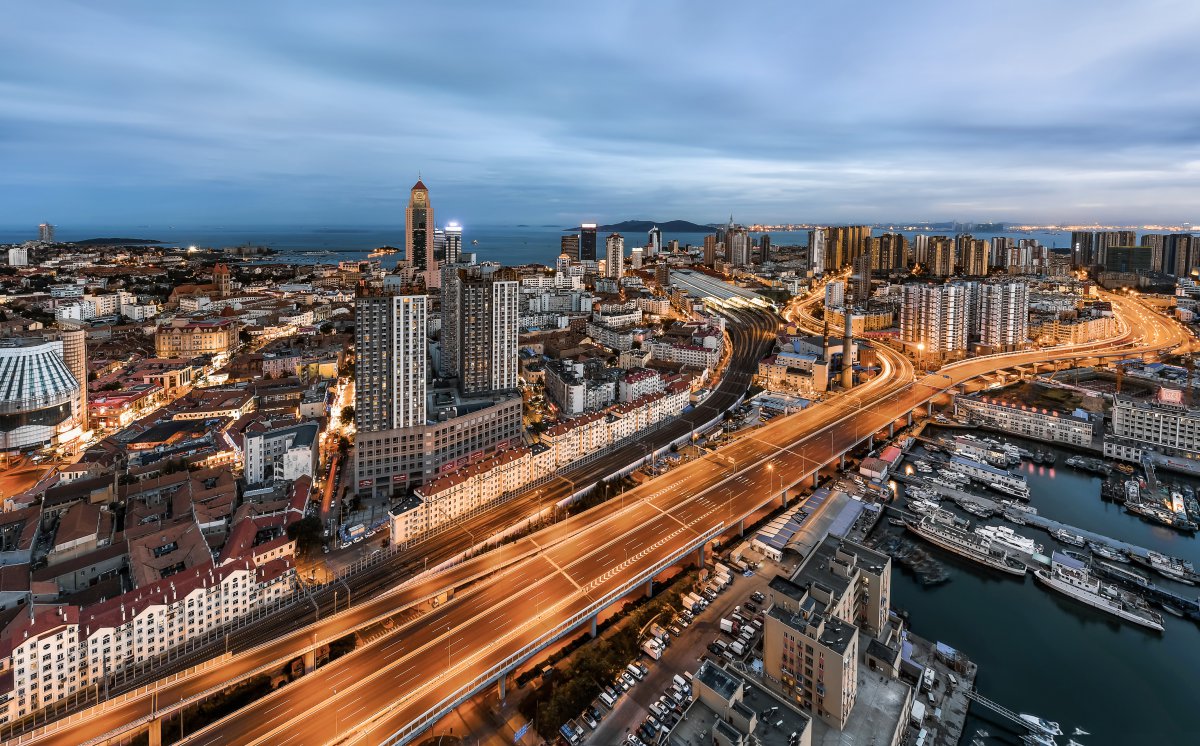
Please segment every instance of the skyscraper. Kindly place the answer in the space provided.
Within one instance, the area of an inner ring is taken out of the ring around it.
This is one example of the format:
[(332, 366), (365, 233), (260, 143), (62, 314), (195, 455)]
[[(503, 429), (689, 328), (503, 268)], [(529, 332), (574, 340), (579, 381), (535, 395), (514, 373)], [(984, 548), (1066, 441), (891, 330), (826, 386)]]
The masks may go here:
[(980, 343), (993, 351), (1010, 351), (1025, 343), (1028, 336), (1029, 302), (1028, 286), (1023, 282), (1007, 282), (996, 284), (980, 284)]
[(1106, 271), (1115, 272), (1137, 273), (1151, 271), (1152, 248), (1141, 246), (1126, 246), (1110, 245), (1105, 248), (1105, 261), (1103, 265)]
[[(436, 261), (434, 257), (434, 212), (429, 200), (428, 190), (420, 179), (410, 190), (410, 198), (406, 211), (406, 229), (405, 258), (417, 272), (429, 279), (429, 270), (436, 270)], [(428, 287), (437, 283), (427, 282)]]
[(48, 223), (39, 224), (38, 233), (38, 240), (46, 242), (54, 242), (55, 227)]
[(866, 245), (866, 239), (870, 237), (871, 230), (869, 226), (842, 226), (825, 228), (824, 269), (831, 271), (835, 271), (852, 263), (855, 258), (865, 251)]
[(464, 394), (478, 394), (516, 389), (518, 377), (517, 343), (519, 331), (518, 321), (520, 293), (519, 281), (512, 279), (504, 279), (500, 273), (485, 273), (476, 267), (458, 269), (452, 293), (447, 294), (443, 288), (443, 302), (453, 307), (452, 322), (456, 327), (455, 339), (458, 349), (453, 351), (460, 391)]
[(727, 231), (725, 242), (726, 248), (726, 257), (730, 264), (739, 267), (749, 266), (750, 262), (750, 240), (747, 231), (740, 227), (735, 227)]
[(928, 273), (937, 277), (947, 277), (953, 275), (955, 271), (955, 242), (947, 236), (931, 236), (928, 241), (928, 254), (929, 260)]
[(912, 254), (912, 258), (915, 263), (927, 268), (930, 266), (929, 245), (930, 247), (930, 237), (925, 234), (919, 234), (913, 237)]
[(980, 239), (975, 239), (968, 236), (961, 247), (961, 273), (970, 276), (984, 276), (988, 274), (990, 247), (988, 241)]
[(648, 238), (645, 255), (649, 257), (656, 256), (662, 249), (662, 232), (659, 227), (653, 226), (648, 233)]
[(593, 223), (583, 223), (581, 229), (579, 247), (579, 259), (586, 261), (597, 261), (597, 224)]
[(888, 233), (876, 238), (868, 238), (867, 243), (867, 249), (864, 253), (870, 256), (871, 269), (876, 272), (886, 273), (903, 270), (908, 266), (908, 246), (907, 239), (902, 234), (894, 233)]
[(818, 272), (823, 271), (826, 265), (825, 254), (826, 256), (827, 229), (819, 228), (809, 231), (808, 235), (809, 269)]
[(1134, 246), (1136, 242), (1135, 232), (1126, 230), (1117, 231), (1097, 232), (1095, 236), (1095, 255), (1093, 263), (1106, 266), (1108, 249), (1115, 246), (1126, 247)]
[(771, 238), (769, 234), (763, 234), (760, 239), (760, 250), (761, 262), (766, 263), (772, 261), (773, 257), (771, 252), (772, 248)]
[(623, 236), (619, 233), (611, 233), (606, 240), (606, 276), (616, 278), (622, 277), (624, 273), (624, 241)]
[(579, 234), (567, 234), (562, 236), (560, 242), (561, 254), (567, 256), (573, 261), (578, 261), (580, 258), (580, 238)]
[(461, 225), (455, 222), (449, 222), (444, 229), (445, 241), (443, 261), (447, 264), (455, 264), (459, 263), (462, 251), (462, 229)]
[(865, 303), (869, 300), (871, 292), (871, 255), (865, 252), (854, 259), (853, 263), (852, 284), (852, 303)]
[(645, 251), (642, 247), (634, 247), (631, 251), (631, 267), (635, 270), (640, 270), (643, 265), (643, 258)]
[(707, 266), (712, 267), (716, 260), (718, 244), (717, 238), (715, 234), (705, 235), (703, 242), (703, 263)]
[(423, 425), (426, 420), (426, 332), (428, 297), (403, 288), (396, 291), (368, 289), (363, 284), (357, 293), (355, 307), (356, 366), (355, 421), (358, 431), (372, 432)]
[(1089, 231), (1072, 231), (1071, 236), (1072, 260), (1074, 267), (1087, 267), (1096, 263), (1095, 248), (1095, 234)]

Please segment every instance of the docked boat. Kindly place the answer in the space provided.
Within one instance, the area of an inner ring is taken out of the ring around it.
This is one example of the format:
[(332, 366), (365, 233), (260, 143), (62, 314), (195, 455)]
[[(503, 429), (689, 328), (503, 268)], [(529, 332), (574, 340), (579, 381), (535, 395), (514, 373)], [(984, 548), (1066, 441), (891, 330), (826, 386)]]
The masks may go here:
[(889, 524), (897, 526), (904, 526), (904, 519), (892, 517), (888, 519)]
[(1137, 480), (1131, 479), (1125, 481), (1125, 487), (1126, 501), (1136, 503), (1140, 502), (1140, 487)]
[(1163, 610), (1177, 617), (1181, 618), (1185, 617), (1185, 613), (1177, 607), (1169, 603), (1163, 602), (1159, 604)]
[(1190, 565), (1176, 558), (1156, 552), (1150, 550), (1148, 557), (1150, 567), (1167, 578), (1189, 585), (1194, 585), (1195, 581), (1192, 577)]
[(1052, 537), (1063, 543), (1071, 546), (1082, 547), (1086, 546), (1087, 540), (1082, 535), (1071, 532), (1065, 529), (1058, 529), (1051, 532)]
[(1130, 562), (1128, 554), (1121, 550), (1112, 548), (1102, 543), (1093, 541), (1088, 541), (1087, 546), (1091, 553), (1100, 558), (1116, 562), (1125, 563)]
[(965, 500), (959, 503), (962, 509), (970, 514), (980, 518), (989, 518), (995, 515), (995, 511), (979, 503)]
[(1010, 555), (1009, 551), (995, 544), (989, 540), (973, 533), (949, 512), (938, 510), (925, 515), (919, 520), (906, 519), (906, 527), (924, 539), (946, 550), (978, 563), (1009, 574), (1024, 576), (1028, 569), (1024, 562)]
[(1050, 569), (1037, 569), (1034, 573), (1035, 580), (1055, 591), (1126, 621), (1158, 631), (1164, 630), (1162, 616), (1147, 608), (1140, 598), (1124, 593), (1114, 586), (1103, 583), (1092, 575), (1086, 564), (1078, 559), (1057, 551), (1052, 554)]
[(1109, 562), (1101, 561), (1096, 564), (1096, 569), (1104, 576), (1114, 580), (1121, 581), (1139, 588), (1149, 590), (1154, 588), (1154, 584), (1145, 576), (1131, 568), (1123, 567)]
[(1043, 547), (1032, 539), (1017, 533), (1007, 526), (999, 525), (997, 526), (980, 526), (975, 529), (975, 533), (991, 541), (995, 544), (1014, 551), (1030, 555), (1043, 552)]
[(1057, 741), (1051, 736), (1035, 732), (1020, 736), (1021, 742), (1027, 746), (1058, 746)]
[(1014, 511), (1018, 511), (1030, 515), (1037, 515), (1037, 509), (1021, 502), (1007, 499), (1000, 500), (1000, 504)]
[(1006, 482), (995, 482), (987, 484), (991, 489), (1020, 500), (1030, 500), (1030, 492), (1028, 486), (1024, 483), (1014, 484)]
[(908, 500), (907, 503), (908, 507), (919, 513), (929, 513), (940, 509), (939, 504), (933, 501), (922, 499)]
[(1019, 499), (1026, 499), (1029, 493), (1027, 484), (1023, 476), (983, 463), (958, 455), (951, 457), (950, 467), (974, 480)]
[(1022, 713), (1018, 717), (1036, 732), (1049, 736), (1063, 735), (1061, 727), (1057, 722), (1049, 721), (1030, 714)]
[(1027, 522), (1020, 511), (1015, 511), (1010, 509), (1006, 509), (1002, 513), (1003, 518), (1017, 525), (1027, 525)]

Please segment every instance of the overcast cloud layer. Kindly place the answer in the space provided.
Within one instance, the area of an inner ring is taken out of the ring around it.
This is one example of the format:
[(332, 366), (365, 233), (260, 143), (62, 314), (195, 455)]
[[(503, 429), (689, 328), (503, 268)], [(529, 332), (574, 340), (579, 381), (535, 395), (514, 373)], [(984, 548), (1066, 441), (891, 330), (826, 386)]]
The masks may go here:
[(306, 2), (41, 2), (6, 5), (0, 25), (0, 225), (32, 224), (385, 224), (399, 221), (407, 191), (420, 170), (440, 215), (477, 223), (561, 223), (643, 217), (713, 221), (732, 212), (742, 221), (1022, 220), (1052, 222), (1200, 222), (1200, 2), (647, 2), (502, 2), (380, 3)]

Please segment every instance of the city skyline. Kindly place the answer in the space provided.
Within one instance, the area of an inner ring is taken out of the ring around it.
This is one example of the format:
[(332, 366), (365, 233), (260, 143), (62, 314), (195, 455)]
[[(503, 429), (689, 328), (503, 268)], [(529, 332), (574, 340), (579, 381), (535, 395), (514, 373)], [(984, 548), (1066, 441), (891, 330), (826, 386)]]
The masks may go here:
[[(236, 25), (225, 12), (132, 4), (99, 8), (51, 4), (17, 10), (2, 35), (10, 76), (2, 88), (6, 163), (0, 224), (229, 224), (400, 223), (408, 186), (424, 172), (448, 217), (481, 223), (572, 223), (595, 214), (620, 219), (652, 214), (706, 223), (732, 210), (760, 221), (1012, 220), (1085, 223), (1186, 222), (1194, 219), (1197, 141), (1187, 122), (1197, 102), (1187, 86), (1200, 10), (1175, 2), (1146, 6), (1017, 4), (1001, 19), (938, 7), (853, 9), (740, 8), (735, 15), (714, 4), (684, 17), (677, 9), (606, 5), (580, 13), (546, 4), (517, 10), (479, 5), (469, 11), (293, 8), (287, 15), (240, 7)], [(412, 23), (429, 31), (394, 45), (394, 30)], [(853, 28), (852, 38), (821, 31)]]

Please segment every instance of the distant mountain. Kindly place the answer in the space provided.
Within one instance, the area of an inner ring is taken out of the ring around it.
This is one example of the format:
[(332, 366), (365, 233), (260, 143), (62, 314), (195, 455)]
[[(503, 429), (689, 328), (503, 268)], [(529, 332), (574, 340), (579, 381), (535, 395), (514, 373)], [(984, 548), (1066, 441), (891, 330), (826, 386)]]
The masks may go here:
[[(627, 220), (619, 223), (602, 225), (598, 226), (597, 231), (614, 232), (646, 233), (655, 225), (665, 233), (709, 233), (713, 231), (713, 226), (697, 224), (683, 220), (674, 220), (662, 222), (643, 220)], [(566, 228), (564, 231), (578, 232), (582, 227)]]
[(92, 238), (71, 242), (77, 245), (90, 246), (116, 246), (149, 245), (162, 244), (163, 242), (158, 240), (131, 238)]

